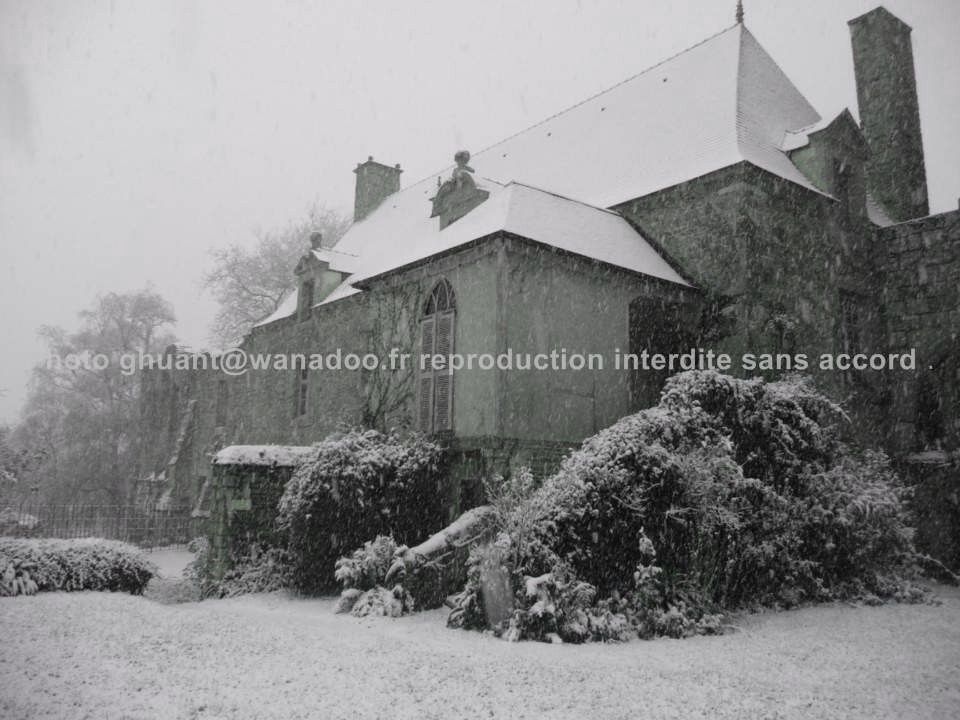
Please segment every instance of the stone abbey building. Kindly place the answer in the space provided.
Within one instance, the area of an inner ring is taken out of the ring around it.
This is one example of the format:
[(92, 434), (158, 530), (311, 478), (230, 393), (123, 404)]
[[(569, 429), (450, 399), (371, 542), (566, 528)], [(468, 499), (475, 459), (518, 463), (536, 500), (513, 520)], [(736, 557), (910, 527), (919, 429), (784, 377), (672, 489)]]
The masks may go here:
[[(242, 343), (249, 353), (371, 353), (385, 359), (394, 347), (408, 354), (599, 353), (606, 357), (602, 370), (437, 369), (413, 364), (374, 370), (250, 370), (235, 378), (213, 370), (154, 371), (144, 375), (143, 412), (148, 427), (142, 464), (147, 485), (186, 506), (197, 503), (210, 476), (212, 454), (226, 446), (242, 444), (308, 445), (346, 426), (409, 427), (435, 434), (450, 447), (449, 507), (452, 513), (478, 500), (479, 478), (526, 464), (539, 473), (550, 471), (567, 448), (636, 409), (654, 404), (667, 371), (616, 369), (613, 352), (677, 352), (700, 346), (731, 354), (907, 353), (916, 348), (916, 369), (838, 372), (809, 367), (819, 385), (844, 403), (862, 440), (925, 468), (949, 468), (960, 447), (960, 211), (929, 216), (910, 27), (881, 7), (850, 21), (860, 123), (847, 111), (822, 117), (741, 22), (581, 103), (470, 157), (457, 152), (455, 168), (403, 188), (400, 167), (369, 159), (356, 167), (355, 224), (334, 248), (314, 239), (295, 269), (299, 289), (277, 313), (258, 324)], [(774, 377), (778, 370), (747, 372), (735, 365), (731, 373)]]

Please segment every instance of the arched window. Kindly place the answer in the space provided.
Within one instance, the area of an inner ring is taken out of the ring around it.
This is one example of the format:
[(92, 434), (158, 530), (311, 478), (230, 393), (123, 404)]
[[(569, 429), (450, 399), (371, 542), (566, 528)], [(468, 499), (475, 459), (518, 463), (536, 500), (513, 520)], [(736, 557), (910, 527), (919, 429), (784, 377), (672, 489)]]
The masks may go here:
[(456, 305), (453, 287), (445, 280), (441, 280), (433, 288), (423, 308), (423, 316), (420, 322), (420, 351), (421, 355), (418, 400), (419, 427), (423, 432), (433, 433), (452, 429), (452, 396), (453, 392), (452, 371), (444, 363), (436, 363), (432, 361), (437, 355), (447, 360), (454, 352), (455, 315)]
[(453, 289), (449, 282), (443, 279), (434, 286), (424, 308), (424, 317), (435, 315), (442, 312), (455, 310), (455, 297)]

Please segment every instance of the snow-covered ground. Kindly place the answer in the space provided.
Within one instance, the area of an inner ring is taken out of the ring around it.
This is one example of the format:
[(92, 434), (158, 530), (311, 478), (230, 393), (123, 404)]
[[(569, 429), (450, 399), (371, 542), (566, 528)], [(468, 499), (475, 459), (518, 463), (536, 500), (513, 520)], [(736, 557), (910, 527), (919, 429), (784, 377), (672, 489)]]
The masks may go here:
[(51, 594), (0, 599), (0, 718), (324, 718), (960, 718), (960, 591), (941, 588), (942, 605), (826, 606), (740, 618), (741, 632), (720, 637), (581, 646), (528, 643), (511, 644), (475, 633), (445, 629), (443, 610), (397, 619), (359, 619), (331, 614), (333, 600), (309, 600), (270, 595), (164, 606), (145, 598), (106, 593)]
[(185, 567), (194, 559), (194, 554), (186, 550), (178, 548), (159, 548), (145, 551), (146, 557), (158, 567), (158, 578), (173, 580), (182, 578)]

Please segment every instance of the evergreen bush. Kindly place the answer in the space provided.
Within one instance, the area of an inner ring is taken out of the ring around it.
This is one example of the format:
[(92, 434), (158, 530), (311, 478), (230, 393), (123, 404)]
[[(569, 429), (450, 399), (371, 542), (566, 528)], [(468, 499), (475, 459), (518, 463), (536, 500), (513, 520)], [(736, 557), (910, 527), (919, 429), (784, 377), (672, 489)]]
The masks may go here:
[(66, 540), (60, 539), (38, 539), (0, 538), (0, 594), (30, 594), (34, 591), (78, 591), (82, 590), (121, 591), (140, 595), (156, 572), (156, 568), (137, 547), (122, 542), (92, 538)]
[[(453, 626), (493, 629), (514, 639), (617, 640), (629, 634), (682, 636), (721, 631), (723, 612), (757, 605), (787, 607), (803, 602), (860, 597), (915, 599), (917, 595), (907, 578), (915, 554), (904, 501), (907, 493), (881, 453), (858, 453), (840, 442), (837, 424), (844, 420), (841, 409), (798, 378), (774, 383), (741, 380), (713, 372), (692, 371), (669, 379), (658, 406), (625, 418), (585, 441), (539, 489), (507, 493), (513, 503), (499, 514), (500, 534), (494, 543), (472, 549), (467, 584), (449, 620)], [(506, 584), (506, 600), (489, 589)]]
[(297, 588), (312, 595), (335, 589), (335, 561), (344, 550), (359, 547), (365, 540), (380, 535), (388, 535), (403, 543), (428, 535), (441, 524), (441, 496), (443, 469), (443, 452), (440, 446), (419, 436), (355, 430), (318, 443), (316, 457), (299, 466), (287, 484), (278, 506), (278, 527), (287, 533), (289, 553)]

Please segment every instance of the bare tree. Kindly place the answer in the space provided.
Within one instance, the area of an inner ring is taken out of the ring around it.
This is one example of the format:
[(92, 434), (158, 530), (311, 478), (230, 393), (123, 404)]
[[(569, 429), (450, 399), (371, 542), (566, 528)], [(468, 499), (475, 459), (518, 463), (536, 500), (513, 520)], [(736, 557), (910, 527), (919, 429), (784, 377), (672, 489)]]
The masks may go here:
[(366, 400), (363, 422), (365, 426), (383, 430), (393, 427), (411, 427), (415, 423), (411, 413), (416, 386), (416, 340), (419, 335), (419, 310), (423, 301), (422, 289), (415, 283), (409, 283), (386, 292), (371, 294), (370, 325), (367, 334), (367, 352), (381, 358), (389, 358), (395, 350), (409, 359), (401, 366), (392, 367), (388, 364), (363, 374)]
[(302, 255), (312, 233), (321, 232), (325, 247), (333, 246), (350, 226), (351, 220), (346, 216), (319, 205), (314, 205), (303, 220), (291, 223), (279, 230), (257, 233), (257, 243), (251, 248), (238, 243), (212, 250), (213, 266), (204, 277), (204, 286), (216, 298), (220, 307), (211, 327), (211, 338), (222, 347), (234, 345), (258, 322), (272, 315), (295, 288), (294, 267)]
[(85, 500), (121, 504), (129, 501), (135, 473), (139, 434), (139, 375), (135, 365), (122, 365), (121, 356), (156, 352), (174, 339), (166, 330), (174, 321), (172, 306), (157, 293), (150, 289), (124, 294), (113, 293), (98, 297), (91, 307), (79, 313), (81, 328), (73, 333), (54, 327), (42, 327), (40, 333), (47, 343), (51, 360), (33, 368), (30, 391), (19, 424), (13, 434), (19, 446), (41, 460), (33, 473), (45, 499), (67, 502)]

